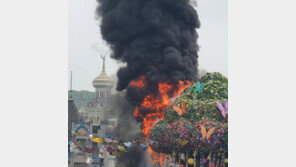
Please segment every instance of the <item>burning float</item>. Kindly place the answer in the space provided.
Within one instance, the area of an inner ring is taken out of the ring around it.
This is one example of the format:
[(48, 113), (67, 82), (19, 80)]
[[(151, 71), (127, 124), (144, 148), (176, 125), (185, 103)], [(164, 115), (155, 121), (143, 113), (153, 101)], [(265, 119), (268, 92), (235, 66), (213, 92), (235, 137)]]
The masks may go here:
[[(165, 114), (165, 118), (159, 121), (154, 125), (149, 134), (149, 143), (152, 149), (156, 152), (172, 156), (175, 163), (192, 166), (208, 166), (212, 167), (219, 166), (227, 166), (228, 162), (228, 89), (227, 78), (218, 73), (208, 73), (200, 79), (201, 81), (186, 88), (168, 109)], [(163, 164), (162, 160), (159, 164)]]
[[(135, 117), (142, 121), (142, 131), (149, 145), (148, 152), (155, 166), (169, 166), (169, 164), (174, 164), (192, 166), (208, 166), (212, 167), (217, 166), (227, 166), (228, 162), (228, 79), (220, 73), (208, 73), (199, 80), (195, 85), (188, 81), (186, 82), (181, 81), (176, 85), (171, 85), (168, 83), (160, 83), (158, 87), (159, 96), (156, 97), (152, 94), (146, 96), (141, 104), (136, 108), (134, 113)], [(143, 90), (147, 84), (144, 76), (139, 79), (132, 82), (129, 85)]]
[[(196, 83), (198, 79), (198, 53), (199, 47), (197, 44), (198, 35), (196, 29), (200, 27), (200, 22), (196, 11), (189, 0), (98, 0), (97, 14), (100, 19), (101, 34), (103, 38), (111, 48), (113, 54), (112, 58), (126, 64), (126, 66), (120, 68), (117, 73), (118, 80), (116, 90), (121, 91), (126, 90), (126, 98), (129, 103), (135, 107), (134, 115), (138, 121), (142, 123), (141, 129), (145, 139), (150, 144), (148, 152), (154, 163), (158, 162), (163, 165), (166, 159), (171, 155), (176, 158), (178, 163), (183, 163), (189, 156), (188, 162), (197, 163), (200, 157), (203, 162), (206, 155), (213, 159), (222, 160), (222, 154), (226, 154), (225, 150), (227, 143), (225, 136), (227, 132), (227, 120), (221, 121), (222, 117), (217, 112), (217, 107), (214, 107), (216, 101), (223, 104), (227, 98), (227, 89), (220, 92), (214, 89), (220, 90), (220, 86), (225, 87), (225, 77), (216, 77), (217, 81), (211, 77), (216, 76), (216, 73), (207, 75), (203, 77), (199, 86)], [(142, 162), (141, 164), (127, 165), (129, 167), (150, 166)], [(189, 135), (178, 134), (174, 133), (188, 129)], [(161, 135), (173, 136), (165, 141), (160, 140)], [(216, 156), (214, 147), (223, 152)], [(224, 85), (214, 84), (220, 80)], [(205, 112), (212, 108), (206, 107), (213, 107), (212, 112)], [(169, 147), (168, 144), (172, 144), (176, 147)], [(197, 108), (199, 105), (206, 109)], [(192, 140), (186, 139), (190, 136)], [(207, 83), (207, 87), (202, 85)], [(179, 100), (184, 98), (184, 102)], [(213, 118), (208, 116), (213, 114)], [(192, 89), (196, 87), (197, 91)], [(181, 155), (186, 156), (183, 159)]]

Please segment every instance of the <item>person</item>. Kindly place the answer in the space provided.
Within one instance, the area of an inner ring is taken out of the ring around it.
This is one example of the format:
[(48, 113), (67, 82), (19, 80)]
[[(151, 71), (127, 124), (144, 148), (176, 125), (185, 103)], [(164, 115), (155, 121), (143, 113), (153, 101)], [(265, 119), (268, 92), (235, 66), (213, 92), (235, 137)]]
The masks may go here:
[(100, 161), (100, 167), (103, 167), (104, 162), (104, 158), (101, 158)]
[(100, 155), (99, 153), (100, 161), (100, 167), (103, 167), (104, 163), (104, 158), (105, 158), (103, 154), (103, 149), (100, 149)]

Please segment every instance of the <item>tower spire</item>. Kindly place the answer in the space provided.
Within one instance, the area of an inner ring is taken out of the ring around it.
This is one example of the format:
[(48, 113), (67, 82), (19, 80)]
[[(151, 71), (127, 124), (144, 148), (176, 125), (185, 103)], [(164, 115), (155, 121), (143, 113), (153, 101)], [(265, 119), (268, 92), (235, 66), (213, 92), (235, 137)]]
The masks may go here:
[(70, 85), (69, 98), (69, 100), (72, 100), (73, 99), (72, 94), (72, 70), (71, 72)]
[(102, 72), (94, 79), (92, 83), (94, 87), (109, 86), (113, 86), (113, 83), (112, 78), (107, 75), (106, 68), (106, 62), (105, 64), (106, 60), (105, 62), (106, 58), (106, 55), (100, 55), (103, 61), (102, 70)]
[(103, 65), (102, 72), (105, 72), (105, 60), (106, 56), (101, 55), (101, 57), (103, 60)]

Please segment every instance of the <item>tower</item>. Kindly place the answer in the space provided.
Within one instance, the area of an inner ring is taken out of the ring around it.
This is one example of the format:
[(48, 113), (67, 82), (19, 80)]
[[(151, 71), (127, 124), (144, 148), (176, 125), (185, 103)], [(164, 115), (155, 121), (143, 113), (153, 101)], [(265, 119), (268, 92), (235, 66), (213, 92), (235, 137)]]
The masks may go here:
[(79, 109), (79, 113), (81, 116), (82, 120), (87, 121), (87, 111), (84, 104), (84, 99), (82, 94), (81, 98), (82, 104), (81, 103), (81, 108)]
[(81, 119), (80, 114), (79, 114), (75, 104), (74, 101), (73, 97), (72, 96), (72, 72), (71, 70), (70, 91), (69, 89), (68, 102), (68, 137), (70, 138), (71, 135), (72, 123), (77, 122), (79, 122)]
[(102, 71), (97, 77), (95, 77), (92, 83), (95, 89), (96, 95), (92, 102), (88, 103), (88, 121), (93, 123), (93, 132), (97, 134), (100, 129), (100, 133), (105, 133), (103, 129), (105, 129), (100, 125), (104, 125), (108, 124), (108, 120), (110, 117), (108, 111), (111, 99), (111, 89), (113, 88), (114, 84), (115, 83), (111, 80), (113, 79), (107, 75), (106, 70), (105, 64), (106, 56), (101, 56), (102, 60), (103, 60)]
[(94, 79), (92, 83), (94, 87), (96, 92), (95, 103), (96, 106), (93, 107), (100, 108), (106, 108), (109, 106), (110, 102), (110, 100), (111, 90), (114, 84), (111, 77), (108, 76), (105, 69), (105, 62), (106, 56), (101, 56), (101, 57), (103, 61), (103, 66), (102, 71), (100, 75)]

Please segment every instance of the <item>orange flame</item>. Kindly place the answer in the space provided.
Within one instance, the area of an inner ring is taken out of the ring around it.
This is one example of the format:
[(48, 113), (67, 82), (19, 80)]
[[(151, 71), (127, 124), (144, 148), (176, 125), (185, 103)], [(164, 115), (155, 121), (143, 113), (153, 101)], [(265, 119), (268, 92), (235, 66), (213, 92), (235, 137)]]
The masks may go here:
[(129, 85), (132, 86), (138, 87), (142, 89), (143, 88), (144, 88), (146, 81), (146, 79), (144, 75), (140, 76), (140, 78), (136, 80), (130, 82)]
[(163, 165), (165, 160), (169, 155), (162, 153), (158, 153), (152, 150), (150, 146), (149, 146), (147, 151), (151, 158), (153, 163), (155, 162), (159, 162), (162, 166)]
[[(151, 128), (160, 120), (164, 119), (166, 110), (173, 102), (173, 98), (179, 96), (186, 87), (192, 84), (191, 82), (187, 81), (178, 81), (180, 82), (176, 85), (172, 84), (169, 84), (169, 82), (159, 83), (158, 88), (159, 93), (159, 97), (155, 97), (155, 95), (151, 94), (147, 95), (144, 99), (142, 103), (135, 109), (134, 116), (137, 117), (141, 117), (143, 118), (142, 127), (142, 132), (144, 135), (147, 141), (148, 141)], [(157, 161), (163, 165), (164, 161), (164, 160), (168, 155), (161, 153), (154, 152), (149, 145), (148, 143), (148, 152), (151, 158), (153, 163)], [(144, 88), (145, 86), (146, 80), (145, 76), (141, 76), (140, 79), (131, 82), (130, 85), (132, 85), (140, 88)], [(143, 116), (140, 112), (141, 108), (142, 109), (147, 109), (150, 111), (154, 111)]]

